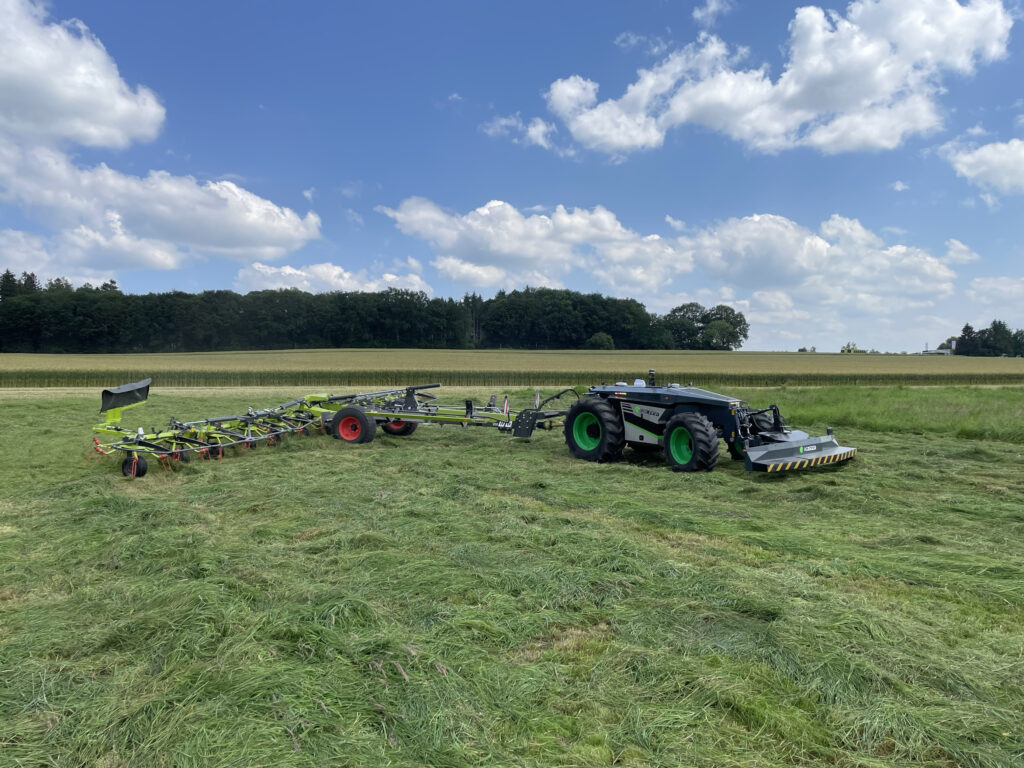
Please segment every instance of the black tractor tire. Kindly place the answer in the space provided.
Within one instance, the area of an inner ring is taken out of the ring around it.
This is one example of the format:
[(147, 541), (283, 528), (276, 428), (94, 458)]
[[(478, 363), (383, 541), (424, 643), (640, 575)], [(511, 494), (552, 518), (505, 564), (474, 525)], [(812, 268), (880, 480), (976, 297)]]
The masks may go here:
[(699, 413), (685, 412), (673, 416), (666, 424), (664, 436), (664, 452), (666, 461), (673, 470), (684, 472), (709, 471), (716, 466), (719, 456), (719, 441), (716, 429), (706, 417)]
[(334, 436), (346, 442), (353, 444), (369, 443), (374, 439), (377, 426), (375, 420), (367, 415), (363, 409), (356, 406), (347, 406), (336, 413), (332, 422), (331, 431)]
[(126, 477), (140, 478), (146, 475), (148, 468), (146, 460), (141, 456), (136, 455), (132, 456), (130, 455), (123, 460), (121, 467), (122, 475)]
[(395, 421), (391, 422), (384, 422), (379, 425), (382, 430), (387, 434), (393, 436), (407, 436), (412, 434), (418, 426), (417, 422)]
[(761, 433), (774, 431), (774, 417), (771, 411), (755, 414), (749, 418), (756, 433)]
[(586, 397), (576, 401), (569, 410), (564, 423), (565, 442), (574, 457), (590, 461), (608, 462), (621, 458), (625, 444), (624, 427), (619, 413), (616, 407), (606, 400), (598, 397)]

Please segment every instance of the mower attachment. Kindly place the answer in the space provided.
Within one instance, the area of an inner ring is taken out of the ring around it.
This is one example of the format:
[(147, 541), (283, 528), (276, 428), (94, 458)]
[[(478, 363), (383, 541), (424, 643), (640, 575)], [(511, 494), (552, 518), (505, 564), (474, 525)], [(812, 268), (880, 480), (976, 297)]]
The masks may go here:
[[(843, 462), (853, 458), (857, 449), (839, 445), (829, 428), (829, 434), (817, 437), (808, 437), (806, 433), (796, 430), (784, 433), (775, 433), (786, 439), (744, 449), (745, 469), (753, 471), (780, 472)], [(774, 434), (768, 433), (763, 436), (771, 440)]]

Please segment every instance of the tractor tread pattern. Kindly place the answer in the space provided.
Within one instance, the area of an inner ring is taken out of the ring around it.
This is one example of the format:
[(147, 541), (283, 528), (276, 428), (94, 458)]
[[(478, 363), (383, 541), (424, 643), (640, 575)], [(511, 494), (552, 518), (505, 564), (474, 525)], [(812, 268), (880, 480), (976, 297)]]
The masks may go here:
[[(665, 446), (666, 456), (673, 471), (683, 471), (687, 472), (702, 471), (711, 471), (717, 464), (719, 457), (719, 440), (716, 429), (709, 419), (700, 413), (692, 412), (677, 413), (667, 422), (665, 430)], [(689, 431), (693, 442), (693, 456), (690, 462), (684, 465), (675, 463), (669, 458), (668, 447), (669, 434), (676, 425), (681, 423)]]
[[(605, 399), (597, 397), (586, 397), (578, 400), (571, 406), (564, 423), (565, 442), (575, 457), (588, 460), (602, 462), (616, 461), (621, 458), (626, 444), (624, 426), (616, 407)], [(600, 423), (604, 435), (597, 453), (581, 451), (572, 438), (572, 427), (577, 415), (583, 412), (589, 412), (594, 414)]]

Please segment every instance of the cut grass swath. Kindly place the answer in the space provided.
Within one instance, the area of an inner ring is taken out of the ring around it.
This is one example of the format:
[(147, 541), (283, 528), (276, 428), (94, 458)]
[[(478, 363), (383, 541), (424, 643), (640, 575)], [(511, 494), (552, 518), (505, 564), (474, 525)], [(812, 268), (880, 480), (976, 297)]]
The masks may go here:
[[(0, 763), (75, 765), (388, 765), (877, 766), (1013, 766), (1023, 753), (1024, 659), (1024, 443), (976, 416), (977, 441), (949, 432), (976, 396), (1020, 422), (1020, 390), (902, 390), (822, 389), (766, 393), (806, 423), (824, 401), (842, 402), (851, 442), (863, 447), (855, 464), (810, 475), (754, 476), (727, 462), (721, 472), (685, 476), (664, 472), (661, 459), (638, 456), (607, 466), (573, 461), (556, 434), (513, 443), (484, 431), (438, 428), (343, 451), (336, 441), (295, 438), (274, 451), (258, 451), (209, 472), (194, 464), (136, 483), (70, 462), (95, 416), (96, 392), (0, 401)], [(199, 392), (151, 400), (151, 418), (235, 408), (240, 395)], [(252, 392), (250, 402), (286, 400), (291, 390)], [(512, 392), (513, 406), (528, 404), (532, 391)]]

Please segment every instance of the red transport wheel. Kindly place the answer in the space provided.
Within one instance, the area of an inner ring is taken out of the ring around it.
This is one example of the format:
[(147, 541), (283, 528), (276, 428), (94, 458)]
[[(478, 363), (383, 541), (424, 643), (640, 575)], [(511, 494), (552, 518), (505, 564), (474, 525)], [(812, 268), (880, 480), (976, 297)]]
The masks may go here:
[(381, 423), (379, 426), (386, 434), (394, 436), (407, 436), (413, 433), (418, 426), (417, 422), (398, 421), (394, 421)]
[(332, 434), (344, 441), (355, 444), (371, 442), (375, 438), (376, 428), (376, 422), (365, 413), (361, 408), (354, 406), (347, 406), (336, 413), (332, 423)]

